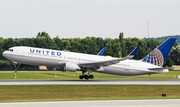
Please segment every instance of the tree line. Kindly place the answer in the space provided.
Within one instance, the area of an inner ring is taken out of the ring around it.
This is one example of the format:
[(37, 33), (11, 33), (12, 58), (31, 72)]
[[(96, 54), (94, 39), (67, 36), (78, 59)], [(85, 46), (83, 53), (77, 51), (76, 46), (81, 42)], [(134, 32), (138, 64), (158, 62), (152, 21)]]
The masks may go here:
[[(133, 59), (134, 59), (138, 60), (143, 58), (163, 42), (163, 40), (157, 40), (153, 38), (151, 40), (145, 39), (139, 39), (135, 37), (133, 38), (124, 38), (124, 36), (123, 32), (120, 32), (119, 37), (114, 39), (108, 38), (102, 39), (104, 38), (99, 37), (95, 37), (77, 38), (62, 38), (62, 39), (57, 36), (53, 38), (51, 38), (49, 34), (45, 32), (39, 32), (36, 36), (35, 38), (27, 38), (15, 39), (9, 38), (5, 39), (1, 38), (0, 41), (0, 67), (10, 67), (14, 66), (12, 61), (8, 61), (5, 57), (2, 56), (2, 52), (13, 46), (26, 46), (44, 48), (67, 51), (83, 53), (92, 54), (97, 55), (102, 48), (107, 47), (106, 51), (105, 51), (104, 55), (108, 56), (117, 57), (124, 57), (130, 53), (135, 47), (140, 46), (140, 47)], [(167, 59), (170, 62), (167, 62), (165, 66), (170, 66), (169, 63), (174, 64), (180, 64), (180, 58), (176, 58), (178, 53), (180, 56), (180, 47), (176, 41), (170, 55), (169, 55)], [(30, 67), (30, 65), (19, 64), (19, 67)]]

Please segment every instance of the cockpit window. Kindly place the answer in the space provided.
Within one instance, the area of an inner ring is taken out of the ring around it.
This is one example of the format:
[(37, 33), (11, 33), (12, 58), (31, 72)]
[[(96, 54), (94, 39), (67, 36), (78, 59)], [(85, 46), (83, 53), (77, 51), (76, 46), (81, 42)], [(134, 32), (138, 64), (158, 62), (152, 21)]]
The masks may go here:
[(7, 51), (13, 52), (13, 49), (8, 49)]
[(13, 49), (9, 49), (9, 51), (13, 52)]

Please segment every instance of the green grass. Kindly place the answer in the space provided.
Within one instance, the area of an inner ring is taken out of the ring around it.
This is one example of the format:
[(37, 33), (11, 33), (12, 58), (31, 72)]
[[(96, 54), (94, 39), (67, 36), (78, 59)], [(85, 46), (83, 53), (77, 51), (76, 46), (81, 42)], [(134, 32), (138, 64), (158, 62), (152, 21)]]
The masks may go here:
[[(69, 101), (90, 100), (120, 100), (143, 99), (179, 99), (180, 97), (180, 85), (0, 85), (0, 102), (18, 102), (41, 101)], [(170, 72), (162, 74), (154, 74), (150, 76), (149, 75), (133, 76), (124, 76), (96, 73), (92, 72), (95, 77), (94, 80), (107, 79), (105, 80), (131, 79), (174, 79), (174, 76), (176, 76), (176, 80), (178, 75), (180, 75), (180, 71), (170, 71)], [(17, 74), (17, 78), (16, 80), (55, 80), (55, 72), (53, 71), (18, 71)], [(58, 72), (57, 70), (57, 76), (56, 80), (79, 80), (79, 75), (81, 75), (81, 72)], [(13, 71), (0, 71), (0, 80), (15, 80), (14, 75), (15, 75)], [(167, 94), (167, 97), (162, 97), (161, 94)]]
[[(118, 100), (143, 99), (179, 99), (180, 97), (180, 85), (17, 85), (13, 86), (1, 85), (0, 88), (0, 102), (19, 102), (40, 101), (67, 101), (88, 100)], [(166, 94), (167, 96), (166, 97), (162, 97), (161, 94)]]
[[(94, 72), (92, 73), (94, 76), (95, 77), (94, 80), (98, 80), (103, 79), (110, 80), (127, 79), (174, 79), (174, 75), (175, 76), (177, 80), (177, 77), (179, 74), (180, 76), (180, 71), (176, 70), (178, 71), (171, 71), (167, 73), (159, 74), (152, 74), (151, 76), (147, 75), (131, 76), (125, 76), (115, 75), (99, 73)], [(55, 71), (18, 71), (17, 74), (17, 79), (15, 80), (54, 80), (55, 78)], [(57, 71), (57, 76), (56, 80), (79, 80), (79, 75), (81, 75), (81, 72), (63, 72)], [(14, 80), (15, 75), (14, 71), (0, 71), (0, 80)]]

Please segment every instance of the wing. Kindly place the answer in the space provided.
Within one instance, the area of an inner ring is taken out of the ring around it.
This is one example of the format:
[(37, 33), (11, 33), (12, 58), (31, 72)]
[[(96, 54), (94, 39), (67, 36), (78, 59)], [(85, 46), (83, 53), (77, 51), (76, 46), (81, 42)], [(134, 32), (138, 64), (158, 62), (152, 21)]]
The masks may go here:
[(118, 63), (121, 61), (128, 59), (133, 58), (135, 54), (139, 48), (139, 46), (137, 47), (127, 56), (123, 58), (119, 58), (110, 60), (101, 61), (95, 62), (81, 63), (77, 64), (82, 68), (91, 68), (98, 69), (102, 66), (105, 67), (103, 66), (107, 66)]

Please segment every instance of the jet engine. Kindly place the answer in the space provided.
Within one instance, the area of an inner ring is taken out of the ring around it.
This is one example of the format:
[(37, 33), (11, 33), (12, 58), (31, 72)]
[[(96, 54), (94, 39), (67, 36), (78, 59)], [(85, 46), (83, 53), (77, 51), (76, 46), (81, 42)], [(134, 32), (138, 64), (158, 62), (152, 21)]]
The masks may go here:
[(80, 70), (80, 68), (77, 64), (69, 62), (66, 62), (64, 66), (64, 71), (69, 71), (74, 72), (78, 70)]

